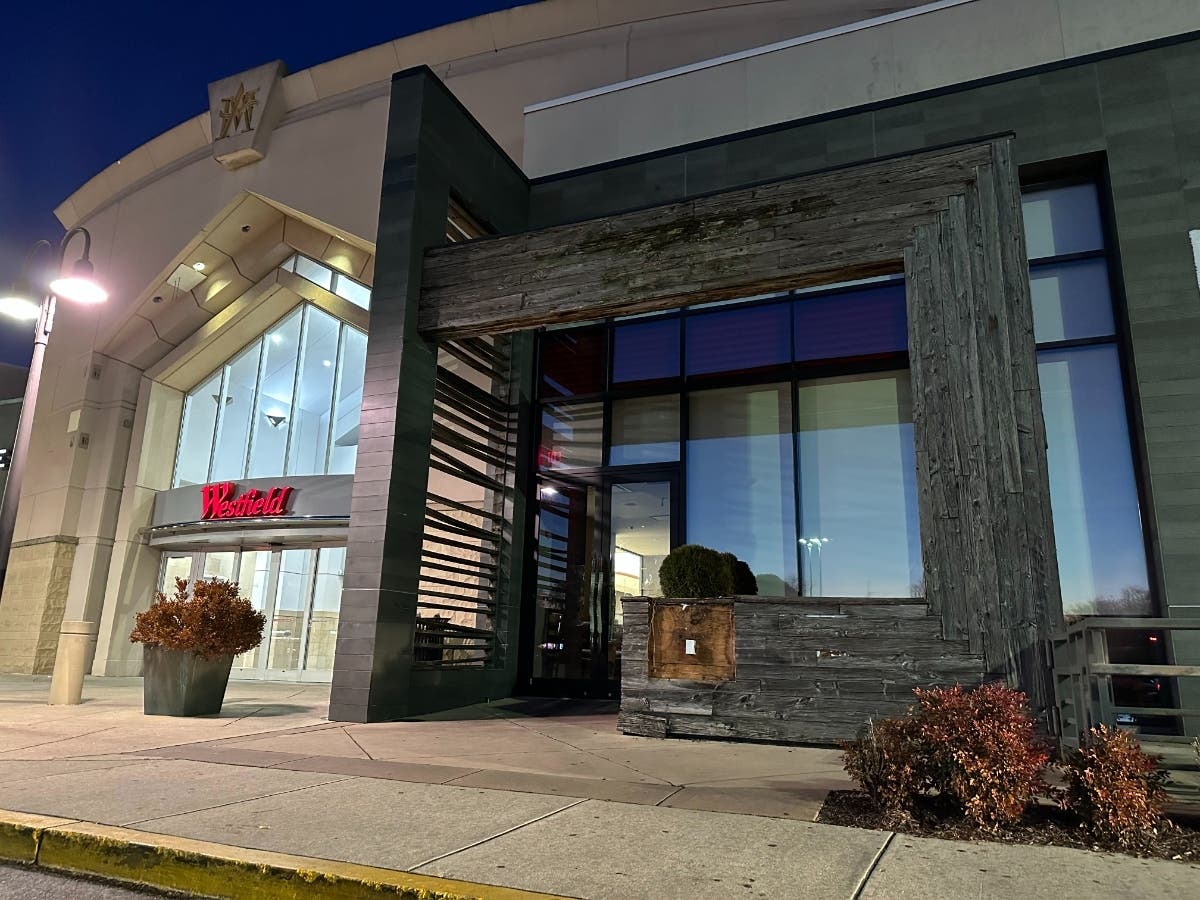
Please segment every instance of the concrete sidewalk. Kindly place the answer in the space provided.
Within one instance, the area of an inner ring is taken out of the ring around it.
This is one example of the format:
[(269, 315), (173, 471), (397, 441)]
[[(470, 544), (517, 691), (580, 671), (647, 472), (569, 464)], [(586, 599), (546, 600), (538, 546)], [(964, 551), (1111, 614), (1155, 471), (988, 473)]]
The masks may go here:
[(47, 707), (47, 679), (0, 675), (0, 808), (124, 827), (165, 835), (575, 897), (944, 897), (1103, 898), (1188, 896), (1200, 881), (1200, 867), (1064, 849), (949, 842), (812, 823), (826, 792), (847, 786), (836, 750), (639, 738), (617, 734), (611, 709), (514, 700), (414, 722), (346, 726), (324, 720), (327, 686), (232, 682), (221, 717), (172, 719), (142, 716), (140, 679), (91, 679), (80, 707)]

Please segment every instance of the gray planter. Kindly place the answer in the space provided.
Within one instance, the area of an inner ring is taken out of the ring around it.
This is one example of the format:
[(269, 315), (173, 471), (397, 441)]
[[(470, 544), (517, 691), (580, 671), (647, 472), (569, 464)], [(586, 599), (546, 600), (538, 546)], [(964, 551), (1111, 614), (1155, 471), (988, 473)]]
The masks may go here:
[(189, 716), (213, 715), (220, 712), (233, 660), (232, 654), (206, 661), (190, 651), (173, 650), (143, 644), (144, 672), (144, 712), (148, 715)]

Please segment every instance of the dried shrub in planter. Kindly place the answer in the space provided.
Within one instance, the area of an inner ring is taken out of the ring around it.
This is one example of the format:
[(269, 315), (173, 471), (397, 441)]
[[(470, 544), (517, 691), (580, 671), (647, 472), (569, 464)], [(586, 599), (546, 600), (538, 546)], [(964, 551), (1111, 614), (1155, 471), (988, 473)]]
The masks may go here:
[(1102, 725), (1090, 731), (1086, 745), (1068, 755), (1064, 771), (1065, 787), (1064, 805), (1081, 817), (1098, 840), (1126, 849), (1138, 849), (1155, 837), (1161, 822), (1163, 806), (1167, 798), (1164, 789), (1167, 774), (1158, 768), (1158, 759), (1144, 752), (1131, 734), (1119, 729), (1111, 730)]
[(242, 653), (257, 647), (262, 641), (265, 616), (254, 608), (250, 601), (239, 596), (239, 584), (221, 579), (195, 579), (189, 596), (186, 579), (176, 579), (176, 591), (170, 598), (159, 591), (150, 607), (137, 615), (130, 641), (174, 650), (191, 651), (205, 659)]
[(860, 789), (877, 808), (886, 812), (889, 818), (899, 821), (909, 819), (912, 815), (918, 798), (929, 786), (923, 763), (924, 754), (917, 720), (910, 717), (896, 717), (868, 723), (855, 741), (842, 742), (842, 758), (845, 770), (859, 785)]
[(1041, 775), (1050, 757), (1049, 748), (1039, 739), (1023, 693), (994, 682), (966, 692), (961, 686), (945, 689), (915, 690), (919, 705), (915, 715), (933, 787), (960, 805), (965, 815), (983, 828), (992, 829), (1018, 819), (1038, 794), (1050, 792)]

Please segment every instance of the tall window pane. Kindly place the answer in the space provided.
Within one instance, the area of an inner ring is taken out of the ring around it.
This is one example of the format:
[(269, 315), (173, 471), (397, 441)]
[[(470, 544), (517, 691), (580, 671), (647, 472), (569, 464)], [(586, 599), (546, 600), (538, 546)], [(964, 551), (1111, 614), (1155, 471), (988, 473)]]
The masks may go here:
[(221, 400), (221, 380), (222, 370), (218, 371), (185, 398), (174, 482), (174, 486), (207, 483), (216, 426), (218, 407)]
[(343, 327), (341, 339), (341, 358), (337, 382), (337, 396), (334, 412), (328, 467), (329, 474), (352, 474), (355, 466), (364, 380), (366, 347), (366, 335), (354, 328)]
[(1102, 259), (1090, 259), (1080, 261), (1033, 267), (1030, 273), (1035, 338), (1039, 343), (1109, 335), (1115, 331), (1106, 260)]
[(1098, 194), (1095, 185), (1090, 183), (1026, 193), (1022, 198), (1023, 214), (1028, 256), (1034, 259), (1102, 249), (1104, 245)]
[(308, 625), (305, 670), (332, 670), (334, 661), (346, 551), (345, 547), (319, 549), (318, 554), (311, 611)]
[(313, 575), (313, 557), (316, 551), (311, 549), (292, 549), (282, 551), (272, 620), (268, 625), (271, 631), (267, 667), (271, 669), (295, 670), (300, 668), (304, 618), (311, 595)]
[(219, 415), (210, 481), (242, 478), (245, 474), (248, 441), (251, 429), (260, 358), (261, 340), (257, 342), (225, 366), (225, 385), (219, 404)]
[(1117, 349), (1109, 345), (1040, 352), (1038, 358), (1044, 416), (1046, 421), (1051, 499), (1064, 611), (1068, 615), (1101, 614), (1135, 615), (1151, 613), (1147, 569)]
[(292, 409), (291, 438), (288, 452), (287, 473), (297, 475), (321, 474), (325, 471), (327, 446), (331, 415), (340, 326), (338, 320), (314, 307), (306, 307), (296, 398)]
[(288, 439), (292, 426), (292, 403), (295, 384), (302, 323), (301, 310), (297, 310), (269, 331), (264, 338), (264, 356), (257, 408), (253, 423), (248, 477), (264, 477), (281, 473), (286, 454)]
[(799, 385), (797, 415), (801, 526), (799, 541), (804, 590), (807, 596), (878, 597), (904, 597), (923, 594), (910, 385), (907, 371), (805, 382)]
[(747, 562), (758, 580), (759, 594), (770, 596), (795, 595), (797, 588), (797, 549), (790, 384), (766, 385), (695, 392), (689, 399), (690, 429), (687, 452), (686, 538), (689, 543), (700, 544), (733, 554)]

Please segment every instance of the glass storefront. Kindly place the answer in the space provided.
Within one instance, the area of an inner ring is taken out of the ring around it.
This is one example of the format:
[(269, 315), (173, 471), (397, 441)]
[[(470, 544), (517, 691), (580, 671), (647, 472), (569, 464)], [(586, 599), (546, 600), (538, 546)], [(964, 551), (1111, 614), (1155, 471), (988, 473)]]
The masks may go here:
[(206, 551), (192, 553), (166, 552), (163, 556), (161, 588), (166, 593), (173, 591), (175, 578), (191, 578), (193, 573), (238, 582), (241, 594), (267, 617), (263, 643), (259, 647), (235, 658), (232, 677), (322, 681), (331, 679), (334, 658), (346, 547), (326, 547), (276, 550)]
[(366, 334), (307, 303), (295, 309), (186, 395), (173, 486), (280, 475), (348, 474), (354, 471), (366, 352)]
[[(542, 332), (538, 361), (541, 436), (537, 453), (538, 491), (534, 537), (536, 573), (533, 678), (587, 685), (585, 693), (611, 690), (619, 677), (620, 596), (657, 593), (657, 565), (672, 546), (693, 542), (733, 554), (751, 567), (761, 596), (906, 597), (924, 594), (904, 283), (897, 277), (706, 305)], [(1049, 478), (1064, 610), (1068, 614), (1150, 614), (1153, 609), (1099, 195), (1089, 182), (1028, 191), (1024, 203), (1042, 401), (1047, 429)]]

